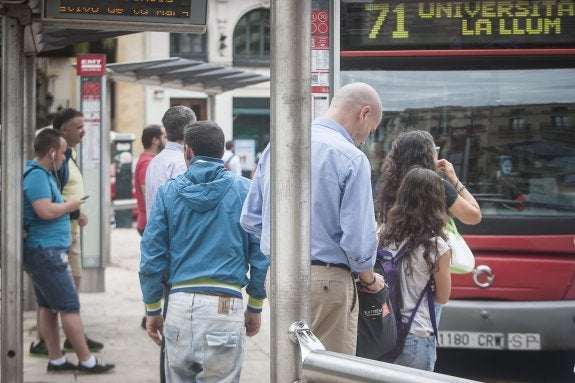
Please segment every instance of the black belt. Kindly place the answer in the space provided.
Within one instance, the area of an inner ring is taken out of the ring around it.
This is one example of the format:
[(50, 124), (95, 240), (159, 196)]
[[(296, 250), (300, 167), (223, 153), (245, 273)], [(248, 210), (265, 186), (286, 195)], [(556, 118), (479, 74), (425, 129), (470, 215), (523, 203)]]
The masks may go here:
[(311, 263), (311, 265), (319, 266), (332, 267), (343, 269), (347, 271), (351, 271), (350, 267), (346, 264), (338, 263), (327, 263), (322, 261), (316, 260), (312, 260)]

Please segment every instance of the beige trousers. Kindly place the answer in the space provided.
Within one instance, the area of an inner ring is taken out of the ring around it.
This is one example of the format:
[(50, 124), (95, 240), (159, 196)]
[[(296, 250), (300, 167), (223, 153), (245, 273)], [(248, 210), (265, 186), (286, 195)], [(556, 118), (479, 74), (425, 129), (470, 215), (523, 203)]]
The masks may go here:
[(312, 314), (311, 329), (323, 344), (327, 350), (352, 355), (356, 355), (358, 312), (358, 301), (354, 283), (350, 272), (342, 269), (333, 267), (311, 265), (311, 305)]

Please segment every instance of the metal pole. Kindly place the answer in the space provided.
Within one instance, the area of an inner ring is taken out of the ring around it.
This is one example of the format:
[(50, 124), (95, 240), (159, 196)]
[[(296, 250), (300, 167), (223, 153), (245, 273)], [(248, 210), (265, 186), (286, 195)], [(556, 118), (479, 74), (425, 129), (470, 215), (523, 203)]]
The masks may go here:
[(296, 345), (289, 341), (287, 329), (294, 321), (303, 319), (308, 321), (311, 316), (310, 300), (310, 147), (311, 101), (310, 96), (311, 0), (272, 0), (271, 5), (271, 203), (271, 290), (270, 294), (271, 316), (271, 381), (277, 383), (295, 382), (301, 375), (301, 359)]
[(23, 107), (24, 101), (22, 80), (24, 76), (23, 47), (24, 28), (15, 17), (2, 16), (2, 89), (1, 100), (2, 116), (1, 120), (2, 132), (2, 184), (1, 207), (2, 230), (1, 237), (2, 256), (1, 283), (2, 287), (1, 314), (1, 351), (0, 380), (4, 383), (23, 382), (22, 333), (22, 219), (22, 188), (21, 184), (23, 164)]
[[(24, 97), (24, 115), (23, 144), (23, 156), (24, 160), (32, 159), (34, 155), (33, 144), (35, 136), (36, 126), (36, 101), (37, 97), (36, 86), (36, 56), (32, 54), (26, 54), (24, 57), (24, 68), (25, 72), (24, 79), (24, 93), (27, 97)], [(35, 310), (36, 306), (32, 282), (28, 276), (23, 276), (23, 310)]]

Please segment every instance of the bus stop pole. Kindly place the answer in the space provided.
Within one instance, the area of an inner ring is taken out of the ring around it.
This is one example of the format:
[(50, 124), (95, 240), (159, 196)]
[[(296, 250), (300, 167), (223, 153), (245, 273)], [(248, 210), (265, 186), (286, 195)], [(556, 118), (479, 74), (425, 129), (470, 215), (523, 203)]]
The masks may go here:
[[(24, 100), (23, 155), (23, 161), (34, 158), (34, 152), (33, 145), (35, 137), (36, 125), (36, 102), (37, 98), (36, 83), (36, 58), (35, 54), (31, 54), (25, 53), (24, 58)], [(31, 279), (25, 274), (22, 281), (23, 287), (22, 291), (23, 299), (23, 310), (36, 310), (36, 305), (35, 296)], [(26, 38), (23, 45), (26, 53)]]
[(8, 14), (2, 17), (2, 81), (1, 104), (2, 149), (1, 242), (2, 253), (1, 284), (1, 350), (0, 381), (4, 383), (19, 383), (23, 381), (23, 368), (22, 345), (23, 336), (22, 290), (22, 188), (21, 184), (23, 164), (23, 119), (24, 92), (22, 80), (24, 76), (23, 63), (24, 27), (17, 17), (12, 17), (11, 10), (16, 15), (21, 8), (8, 8)]
[(309, 320), (311, 315), (310, 302), (310, 146), (311, 101), (310, 96), (311, 0), (272, 0), (271, 5), (271, 217), (271, 287), (270, 296), (271, 318), (271, 382), (290, 383), (297, 381), (302, 375), (298, 346), (289, 341), (287, 328), (296, 320)]

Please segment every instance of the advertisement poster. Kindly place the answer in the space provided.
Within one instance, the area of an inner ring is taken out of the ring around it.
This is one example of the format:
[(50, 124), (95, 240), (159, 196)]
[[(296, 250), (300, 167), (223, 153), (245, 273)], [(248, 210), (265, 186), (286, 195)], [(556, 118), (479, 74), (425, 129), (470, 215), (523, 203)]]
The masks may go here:
[(256, 141), (252, 139), (235, 139), (234, 142), (234, 149), (235, 155), (239, 156), (242, 167), (242, 171), (247, 171), (251, 172), (253, 168), (255, 163), (256, 153)]

